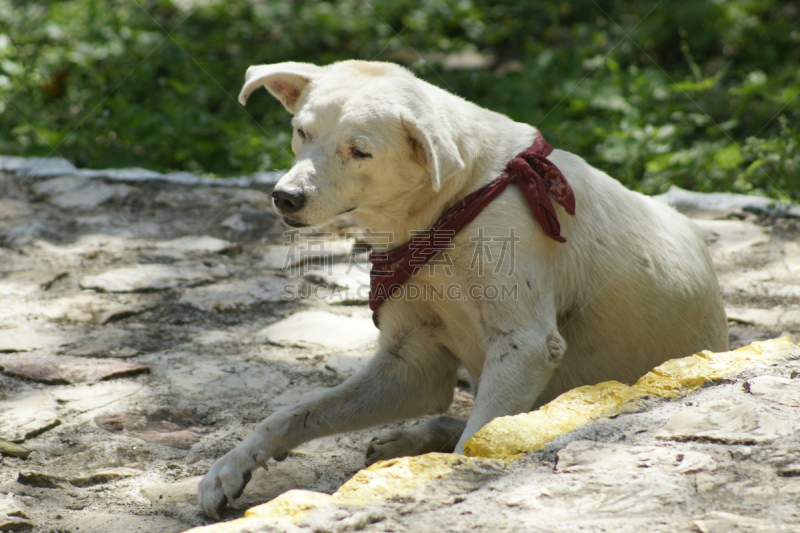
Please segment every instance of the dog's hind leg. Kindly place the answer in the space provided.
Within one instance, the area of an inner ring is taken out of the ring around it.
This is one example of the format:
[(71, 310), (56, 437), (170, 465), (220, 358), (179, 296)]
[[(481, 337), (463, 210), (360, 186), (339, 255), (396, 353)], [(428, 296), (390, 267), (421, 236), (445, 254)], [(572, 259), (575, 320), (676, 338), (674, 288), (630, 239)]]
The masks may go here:
[(399, 332), (382, 332), (382, 346), (367, 367), (341, 384), (305, 401), (279, 410), (264, 420), (238, 446), (216, 461), (199, 486), (199, 504), (205, 514), (217, 518), (219, 512), (241, 494), (253, 471), (260, 465), (265, 466), (269, 458), (284, 459), (292, 448), (312, 439), (327, 435), (359, 429), (400, 419), (445, 412), (452, 401), (458, 364), (456, 358), (445, 348), (432, 340), (430, 332), (423, 327)]
[(449, 453), (453, 451), (465, 428), (467, 421), (446, 416), (439, 416), (420, 423), (409, 429), (394, 429), (383, 433), (372, 440), (366, 452), (366, 463), (370, 465), (380, 460), (385, 460), (397, 457), (419, 455), (430, 452), (444, 452)]

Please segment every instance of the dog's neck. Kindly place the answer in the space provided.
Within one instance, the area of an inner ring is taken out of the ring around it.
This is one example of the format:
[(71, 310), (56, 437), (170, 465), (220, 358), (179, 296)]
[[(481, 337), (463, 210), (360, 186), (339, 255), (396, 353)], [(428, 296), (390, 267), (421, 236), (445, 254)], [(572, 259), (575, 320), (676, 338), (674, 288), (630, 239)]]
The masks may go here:
[(474, 106), (474, 112), (469, 115), (454, 114), (462, 123), (458, 125), (457, 131), (479, 132), (470, 136), (460, 135), (455, 139), (466, 168), (447, 179), (439, 191), (433, 191), (429, 180), (421, 179), (416, 186), (399, 196), (390, 204), (374, 209), (362, 210), (352, 213), (353, 217), (365, 231), (364, 240), (380, 251), (391, 249), (411, 240), (415, 231), (427, 230), (451, 207), (463, 197), (498, 177), (503, 171), (508, 161), (531, 144), (537, 131), (532, 126), (515, 122), (502, 115)]

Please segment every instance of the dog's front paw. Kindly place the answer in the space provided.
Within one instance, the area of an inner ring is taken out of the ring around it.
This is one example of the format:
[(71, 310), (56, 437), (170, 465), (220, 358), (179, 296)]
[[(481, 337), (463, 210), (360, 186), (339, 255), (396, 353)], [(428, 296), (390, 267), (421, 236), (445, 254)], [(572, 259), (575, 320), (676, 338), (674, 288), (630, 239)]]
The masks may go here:
[(256, 460), (236, 448), (217, 460), (199, 484), (198, 502), (202, 512), (207, 516), (219, 521), (220, 515), (228, 503), (233, 507), (234, 500), (240, 496), (251, 477), (251, 473), (257, 466)]

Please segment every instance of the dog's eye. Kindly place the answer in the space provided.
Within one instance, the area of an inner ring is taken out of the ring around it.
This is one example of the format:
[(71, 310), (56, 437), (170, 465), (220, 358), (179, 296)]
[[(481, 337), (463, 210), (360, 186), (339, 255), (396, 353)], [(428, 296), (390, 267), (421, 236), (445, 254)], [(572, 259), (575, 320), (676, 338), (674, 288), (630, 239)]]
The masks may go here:
[(303, 129), (299, 128), (298, 127), (297, 132), (298, 134), (302, 140), (306, 140), (307, 136)]
[(354, 159), (363, 159), (370, 158), (373, 156), (370, 154), (362, 151), (355, 147), (350, 147), (350, 151)]

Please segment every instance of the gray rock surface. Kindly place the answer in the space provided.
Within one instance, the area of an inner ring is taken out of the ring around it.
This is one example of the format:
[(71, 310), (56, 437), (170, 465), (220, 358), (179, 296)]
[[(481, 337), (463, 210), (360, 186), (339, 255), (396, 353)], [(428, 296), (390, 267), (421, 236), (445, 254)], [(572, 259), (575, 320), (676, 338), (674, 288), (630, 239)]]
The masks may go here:
[(312, 348), (316, 347), (337, 350), (344, 350), (357, 348), (376, 343), (379, 332), (370, 318), (358, 318), (317, 311), (306, 311), (297, 313), (266, 328), (259, 333), (259, 337), (270, 343), (286, 346), (292, 346)]
[(655, 198), (680, 210), (696, 213), (700, 216), (726, 216), (736, 212), (747, 211), (769, 215), (800, 217), (800, 206), (779, 202), (771, 198), (730, 193), (699, 193), (682, 189), (676, 186), (671, 186), (668, 192), (655, 197)]
[(22, 508), (25, 505), (18, 503), (13, 494), (5, 495), (0, 494), (0, 531), (8, 532), (17, 531), (31, 531), (33, 528), (33, 524), (29, 519), (29, 517)]
[(257, 304), (272, 303), (278, 303), (284, 301), (283, 280), (276, 277), (261, 276), (257, 278), (220, 282), (196, 288), (186, 289), (178, 302), (190, 305), (202, 311), (214, 311), (227, 312), (245, 309)]
[(192, 286), (210, 282), (229, 276), (229, 272), (224, 265), (219, 265), (209, 268), (203, 264), (189, 263), (180, 265), (168, 265), (154, 264), (138, 265), (111, 270), (94, 276), (86, 276), (81, 279), (80, 286), (85, 289), (91, 289), (103, 292), (131, 292), (161, 290), (186, 286)]
[(118, 201), (128, 199), (131, 195), (140, 194), (139, 190), (133, 187), (121, 184), (108, 185), (100, 182), (91, 182), (79, 176), (64, 176), (36, 184), (33, 189), (34, 194), (43, 198), (54, 206), (64, 209), (87, 210), (94, 208), (103, 203), (113, 200)]
[(0, 402), (0, 438), (14, 442), (23, 442), (49, 430), (61, 424), (57, 400), (53, 395), (45, 391), (40, 391), (18, 399)]
[(673, 416), (657, 435), (661, 438), (679, 440), (705, 440), (730, 444), (768, 444), (795, 431), (795, 424), (775, 418), (764, 408), (753, 402), (735, 403), (723, 400), (706, 403), (701, 407)]
[(760, 376), (747, 382), (746, 386), (749, 392), (755, 396), (760, 396), (777, 403), (792, 407), (800, 407), (800, 380), (796, 379), (791, 379), (769, 376)]
[[(800, 432), (796, 431), (800, 413), (790, 406), (775, 407), (780, 393), (751, 394), (743, 384), (800, 381), (789, 377), (800, 369), (800, 348), (791, 360), (773, 367), (757, 366), (726, 382), (705, 387), (674, 401), (651, 401), (640, 411), (601, 420), (552, 440), (544, 449), (494, 472), (477, 469), (455, 472), (399, 497), (362, 507), (330, 506), (313, 512), (298, 523), (299, 531), (481, 531), (492, 530), (558, 532), (606, 531), (623, 532), (659, 531), (663, 532), (796, 531), (800, 516)], [(699, 412), (717, 435), (688, 440), (662, 439), (662, 432), (684, 417)], [(778, 428), (752, 424), (754, 411), (772, 412), (772, 416), (786, 423)], [(747, 406), (739, 411), (729, 406)]]

